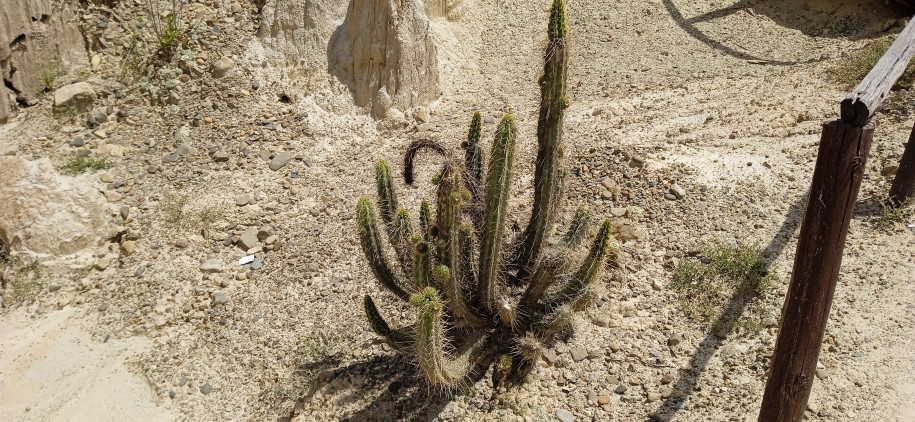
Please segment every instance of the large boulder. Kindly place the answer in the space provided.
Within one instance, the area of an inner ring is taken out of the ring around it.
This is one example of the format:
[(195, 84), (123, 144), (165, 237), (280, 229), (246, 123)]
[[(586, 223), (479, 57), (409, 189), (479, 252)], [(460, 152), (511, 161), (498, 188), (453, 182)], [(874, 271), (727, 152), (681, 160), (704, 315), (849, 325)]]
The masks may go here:
[(60, 175), (47, 158), (31, 161), (16, 157), (0, 157), (0, 239), (8, 252), (14, 256), (37, 260), (49, 265), (65, 265), (75, 268), (93, 265), (92, 255), (102, 246), (117, 234), (118, 230), (107, 203), (88, 176), (73, 177)]
[(93, 104), (96, 97), (96, 93), (90, 84), (86, 82), (80, 82), (64, 86), (54, 92), (54, 108), (74, 108), (80, 111), (88, 111)]

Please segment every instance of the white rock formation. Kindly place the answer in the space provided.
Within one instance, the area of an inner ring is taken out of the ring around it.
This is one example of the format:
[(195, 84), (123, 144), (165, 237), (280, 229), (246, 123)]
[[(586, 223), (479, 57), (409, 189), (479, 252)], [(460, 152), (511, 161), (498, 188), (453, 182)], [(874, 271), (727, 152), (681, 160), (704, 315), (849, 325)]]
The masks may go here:
[(88, 63), (88, 55), (79, 29), (75, 22), (76, 16), (71, 9), (79, 3), (48, 0), (1, 0), (0, 5), (0, 76), (4, 83), (0, 85), (0, 123), (6, 122), (10, 111), (10, 105), (7, 98), (10, 93), (7, 87), (11, 87), (17, 101), (30, 105), (37, 102), (37, 96), (45, 87), (45, 79), (65, 72), (73, 66)]
[(11, 255), (40, 261), (48, 265), (67, 265), (75, 268), (91, 266), (93, 253), (117, 234), (118, 230), (106, 201), (87, 176), (73, 177), (60, 175), (46, 157), (37, 161), (30, 161), (17, 157), (1, 157), (0, 162), (0, 234), (0, 239)]
[(384, 117), (390, 107), (406, 110), (424, 105), (441, 96), (437, 52), (422, 0), (351, 0), (344, 23), (335, 30), (328, 47), (329, 71), (351, 89), (356, 105), (369, 107), (374, 116)]

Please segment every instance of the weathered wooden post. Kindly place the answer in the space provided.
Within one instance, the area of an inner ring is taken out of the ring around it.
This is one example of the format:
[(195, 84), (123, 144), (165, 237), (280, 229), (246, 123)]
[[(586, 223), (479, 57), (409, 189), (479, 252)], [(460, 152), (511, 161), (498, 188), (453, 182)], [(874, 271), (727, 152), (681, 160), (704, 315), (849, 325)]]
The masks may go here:
[(792, 277), (782, 313), (782, 320), (759, 418), (759, 422), (800, 421), (806, 407), (836, 285), (849, 224), (864, 171), (864, 166), (873, 136), (873, 126), (863, 128), (836, 120), (824, 124), (808, 202), (801, 227)]
[(839, 273), (847, 232), (862, 179), (874, 129), (866, 123), (884, 101), (891, 88), (903, 73), (915, 53), (915, 19), (911, 19), (888, 50), (860, 83), (841, 103), (841, 119), (824, 124), (806, 210), (801, 226), (791, 281), (782, 311), (782, 318), (758, 422), (796, 422), (802, 419), (813, 383), (814, 374)]
[(914, 125), (909, 137), (892, 184), (889, 193), (889, 202), (894, 206), (901, 206), (915, 197), (915, 127)]

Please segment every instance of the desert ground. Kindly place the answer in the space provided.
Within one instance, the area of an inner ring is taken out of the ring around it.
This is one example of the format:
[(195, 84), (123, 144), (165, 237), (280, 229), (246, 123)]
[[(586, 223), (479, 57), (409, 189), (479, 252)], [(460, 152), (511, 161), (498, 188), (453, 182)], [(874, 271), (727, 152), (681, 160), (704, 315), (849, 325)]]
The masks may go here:
[[(0, 126), (0, 174), (0, 204), (2, 307), (0, 311), (0, 421), (643, 421), (756, 421), (823, 123), (839, 117), (839, 103), (851, 87), (834, 75), (873, 43), (893, 39), (907, 22), (912, 10), (884, 1), (680, 0), (567, 0), (569, 69), (564, 135), (569, 186), (557, 221), (564, 228), (580, 203), (613, 221), (617, 256), (598, 276), (599, 301), (575, 317), (573, 334), (549, 349), (521, 387), (495, 391), (488, 376), (458, 395), (429, 387), (411, 358), (394, 352), (370, 330), (362, 311), (362, 297), (370, 293), (395, 325), (411, 324), (416, 315), (374, 280), (357, 239), (355, 213), (358, 197), (375, 195), (375, 161), (384, 158), (399, 172), (409, 142), (432, 138), (457, 151), (475, 110), (484, 115), (483, 142), (487, 149), (502, 114), (512, 112), (519, 127), (508, 223), (522, 225), (531, 211), (540, 74), (546, 40), (547, 0), (194, 0), (181, 7), (176, 49), (165, 59), (159, 53), (172, 1), (35, 0), (30, 7), (51, 10), (25, 22), (38, 32), (60, 20), (83, 34), (66, 68), (34, 66), (46, 86), (34, 93), (22, 91), (10, 75), (7, 122)], [(900, 87), (871, 120), (876, 129), (850, 231), (806, 419), (817, 421), (915, 421), (915, 216), (910, 205), (888, 222), (881, 204), (914, 122), (912, 87)], [(676, 287), (677, 268), (711, 246), (756, 245), (769, 272), (769, 287), (757, 297), (714, 305), (713, 313), (734, 315), (741, 323), (723, 328), (683, 307), (691, 299)], [(415, 187), (397, 182), (402, 200), (410, 211), (433, 194), (434, 159), (423, 158)], [(387, 62), (364, 67), (339, 64), (365, 45), (380, 48)], [(61, 107), (63, 90), (89, 85), (88, 105)], [(20, 1), (0, 7), (10, 17)], [(391, 32), (364, 22), (397, 25)]]

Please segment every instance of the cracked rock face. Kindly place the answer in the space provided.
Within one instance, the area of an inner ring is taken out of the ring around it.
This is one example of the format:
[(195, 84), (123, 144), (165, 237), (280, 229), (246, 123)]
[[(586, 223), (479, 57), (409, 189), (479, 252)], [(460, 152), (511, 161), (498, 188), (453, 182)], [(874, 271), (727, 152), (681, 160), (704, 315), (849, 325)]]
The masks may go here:
[(6, 121), (15, 102), (25, 105), (32, 105), (37, 102), (39, 93), (45, 89), (47, 81), (66, 71), (73, 66), (88, 63), (88, 57), (80, 31), (74, 20), (75, 16), (71, 11), (69, 5), (59, 4), (53, 0), (1, 0), (0, 5), (0, 75), (4, 83), (0, 86), (0, 124)]
[(330, 73), (335, 76), (353, 92), (355, 105), (369, 108), (375, 117), (384, 117), (391, 107), (404, 110), (427, 104), (440, 96), (437, 49), (432, 37), (430, 25), (423, 2), (419, 0), (351, 0), (343, 24), (336, 29), (329, 42), (328, 57)]
[(111, 212), (105, 199), (85, 176), (73, 177), (59, 175), (47, 157), (37, 161), (30, 161), (17, 157), (0, 158), (0, 219), (0, 240), (12, 255), (41, 261), (49, 265), (67, 265), (73, 267), (85, 267), (91, 265), (93, 253), (119, 231), (111, 217)]

